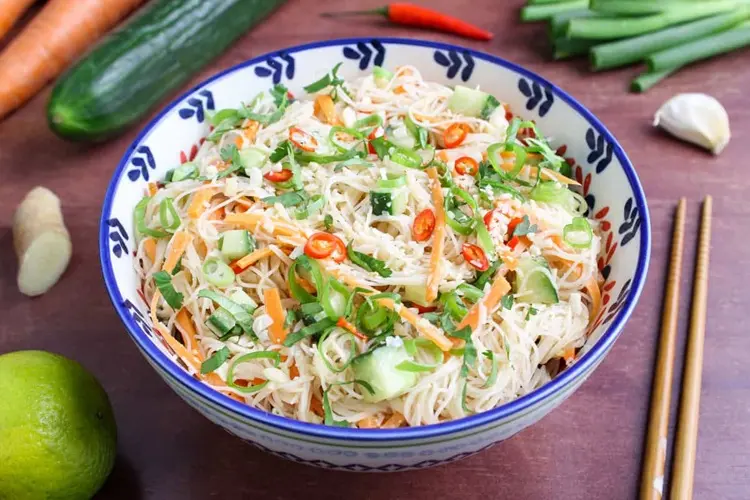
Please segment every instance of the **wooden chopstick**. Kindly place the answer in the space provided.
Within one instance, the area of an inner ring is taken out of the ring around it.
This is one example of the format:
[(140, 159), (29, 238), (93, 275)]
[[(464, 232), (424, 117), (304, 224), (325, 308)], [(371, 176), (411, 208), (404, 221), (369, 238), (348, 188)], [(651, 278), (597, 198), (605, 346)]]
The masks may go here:
[(643, 464), (640, 493), (640, 500), (659, 500), (662, 496), (667, 445), (667, 440), (676, 338), (677, 332), (680, 285), (683, 251), (686, 199), (680, 198), (677, 208), (674, 223), (671, 254), (663, 307), (662, 324), (656, 366), (652, 388), (652, 394), (646, 444), (646, 451)]
[(693, 289), (692, 309), (686, 355), (678, 424), (671, 481), (670, 500), (688, 500), (692, 498), (693, 481), (696, 453), (704, 344), (707, 300), (709, 255), (711, 232), (712, 198), (708, 195), (704, 200), (699, 238)]

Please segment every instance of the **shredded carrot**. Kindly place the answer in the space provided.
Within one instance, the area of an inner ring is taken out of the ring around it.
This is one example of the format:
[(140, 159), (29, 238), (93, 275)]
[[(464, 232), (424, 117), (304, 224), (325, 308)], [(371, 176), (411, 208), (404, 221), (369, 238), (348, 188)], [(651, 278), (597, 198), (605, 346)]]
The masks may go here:
[(584, 286), (590, 295), (592, 300), (592, 304), (589, 316), (589, 321), (593, 322), (599, 313), (602, 305), (602, 301), (601, 292), (597, 281), (596, 276), (592, 276), (586, 283)]
[(240, 149), (242, 148), (244, 142), (242, 137), (238, 135), (239, 136), (235, 136), (234, 143), (237, 148)]
[(323, 417), (324, 415), (324, 410), (322, 404), (322, 402), (317, 396), (313, 395), (310, 402), (310, 410), (318, 416)]
[(469, 325), (473, 332), (478, 326), (480, 321), (494, 310), (500, 302), (501, 299), (510, 291), (511, 287), (503, 275), (498, 275), (493, 282), (488, 293), (483, 296), (481, 300), (474, 305), (457, 327), (459, 329)]
[(215, 210), (214, 210), (209, 214), (208, 219), (211, 220), (222, 220), (224, 219), (226, 214), (225, 207), (221, 207)]
[(144, 251), (146, 255), (154, 264), (156, 260), (156, 239), (152, 238), (145, 239), (143, 244), (144, 246)]
[(571, 347), (567, 348), (563, 351), (561, 356), (565, 361), (567, 365), (570, 365), (575, 358), (575, 349), (574, 347)]
[(292, 380), (298, 377), (299, 377), (300, 373), (296, 363), (293, 362), (290, 366), (289, 369), (289, 376)]
[(243, 127), (243, 134), (250, 143), (254, 143), (256, 138), (257, 132), (259, 128), (259, 122), (254, 120), (249, 120), (247, 124)]
[(272, 233), (276, 235), (291, 236), (306, 239), (304, 232), (287, 222), (282, 220), (267, 216), (263, 213), (251, 213), (246, 212), (242, 213), (231, 213), (226, 215), (224, 221), (229, 224), (234, 224), (238, 226), (252, 231), (259, 227), (263, 228), (266, 223), (272, 226)]
[[(550, 169), (542, 167), (541, 177), (547, 180), (554, 180), (566, 185), (580, 186), (578, 182)], [(514, 162), (504, 162), (499, 165), (504, 171), (509, 172), (514, 170), (515, 166)], [(536, 175), (538, 167), (534, 166), (526, 165), (523, 170), (531, 177)], [(506, 151), (501, 153), (501, 157), (504, 159), (514, 159), (515, 155), (511, 152)], [(531, 153), (526, 156), (529, 158), (541, 158), (541, 155)]]
[(365, 341), (369, 341), (369, 338), (358, 331), (355, 326), (348, 321), (344, 317), (340, 317), (337, 322), (337, 326), (346, 330), (353, 334), (355, 336)]
[(184, 341), (188, 350), (193, 350), (197, 344), (196, 335), (196, 331), (191, 316), (184, 307), (177, 313), (175, 321), (177, 329), (181, 332)]
[(340, 125), (341, 122), (336, 113), (333, 101), (330, 95), (320, 95), (315, 98), (314, 105), (314, 114), (322, 121), (330, 125)]
[(188, 214), (191, 219), (196, 219), (200, 217), (207, 208), (212, 197), (220, 192), (219, 188), (209, 187), (198, 191), (193, 194), (191, 202), (188, 208)]
[(394, 94), (402, 94), (406, 93), (406, 91), (403, 86), (399, 85), (400, 86), (395, 87), (393, 91), (394, 91)]
[(378, 423), (379, 419), (375, 415), (371, 415), (362, 419), (357, 422), (357, 428), (366, 428), (370, 429), (379, 427)]
[(173, 236), (169, 244), (169, 249), (162, 269), (170, 273), (172, 273), (179, 260), (192, 240), (192, 235), (184, 231), (177, 231)]
[(148, 194), (149, 196), (153, 196), (158, 192), (158, 188), (157, 184), (153, 182), (149, 182), (147, 186), (148, 190)]
[(273, 321), (269, 328), (269, 336), (272, 341), (277, 344), (282, 344), (286, 337), (287, 333), (284, 327), (285, 317), (285, 313), (281, 301), (278, 289), (274, 288), (264, 290), (264, 300), (266, 311)]
[(394, 412), (392, 416), (382, 424), (381, 428), (397, 428), (402, 426), (406, 421), (404, 415), (398, 412)]
[(274, 254), (273, 250), (269, 247), (265, 247), (265, 248), (257, 250), (239, 259), (231, 264), (231, 266), (235, 271), (236, 274), (239, 269), (240, 273), (259, 260)]
[(433, 232), (433, 240), (429, 273), (427, 280), (427, 288), (425, 296), (427, 302), (433, 302), (437, 297), (439, 284), (442, 278), (442, 257), (444, 244), (445, 228), (445, 213), (443, 207), (443, 195), (437, 171), (435, 167), (428, 167), (426, 171), (431, 180), (431, 188), (436, 217), (435, 228)]
[[(76, 1), (62, 0), (50, 0), (44, 4), (26, 26), (9, 42), (0, 55), (0, 119), (21, 106), (83, 54), (101, 37), (108, 32), (140, 4), (144, 0), (80, 0)], [(15, 6), (4, 0), (0, 9), (0, 29), (4, 30), (13, 17), (19, 17), (29, 2), (15, 2)], [(51, 121), (60, 120), (67, 124), (68, 115), (57, 114), (67, 109), (50, 106)]]

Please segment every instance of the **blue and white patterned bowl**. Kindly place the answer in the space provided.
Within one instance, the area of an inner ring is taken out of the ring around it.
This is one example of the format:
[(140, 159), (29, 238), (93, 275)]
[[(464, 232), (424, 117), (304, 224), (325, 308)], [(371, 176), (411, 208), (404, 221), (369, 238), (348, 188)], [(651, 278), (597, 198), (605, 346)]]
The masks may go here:
[[(249, 60), (210, 78), (171, 103), (140, 133), (119, 164), (105, 196), (100, 231), (100, 254), (105, 282), (115, 308), (144, 357), (179, 396), (212, 421), (262, 449), (287, 459), (328, 468), (356, 471), (390, 471), (427, 467), (460, 459), (510, 437), (534, 423), (564, 401), (583, 383), (612, 347), (632, 311), (644, 284), (650, 253), (650, 225), (645, 197), (633, 166), (609, 131), (584, 107), (548, 81), (520, 67), (496, 57), (456, 46), (408, 39), (344, 39), (298, 46)], [(338, 428), (295, 421), (245, 406), (207, 387), (189, 375), (153, 332), (146, 305), (138, 292), (138, 280), (133, 268), (134, 239), (132, 213), (149, 180), (161, 179), (168, 169), (192, 157), (208, 130), (205, 111), (235, 106), (277, 83), (284, 83), (294, 94), (302, 94), (302, 87), (317, 79), (341, 61), (340, 74), (350, 79), (378, 64), (391, 68), (409, 63), (418, 66), (426, 79), (451, 84), (479, 85), (509, 104), (513, 113), (536, 121), (546, 136), (554, 137), (554, 147), (566, 146), (563, 154), (570, 161), (590, 208), (590, 216), (600, 220), (605, 234), (599, 266), (606, 280), (603, 291), (603, 310), (596, 320), (597, 326), (575, 364), (547, 385), (499, 408), (455, 421), (415, 428), (380, 430)]]

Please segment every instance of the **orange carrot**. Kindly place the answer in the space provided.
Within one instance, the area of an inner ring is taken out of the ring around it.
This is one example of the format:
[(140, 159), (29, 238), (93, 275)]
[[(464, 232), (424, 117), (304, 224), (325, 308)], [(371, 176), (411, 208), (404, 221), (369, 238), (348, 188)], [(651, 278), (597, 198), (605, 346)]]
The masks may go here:
[(379, 419), (374, 415), (372, 415), (362, 419), (357, 422), (357, 428), (366, 428), (370, 429), (379, 427), (378, 422)]
[(318, 416), (323, 417), (324, 415), (324, 410), (322, 404), (322, 402), (317, 396), (313, 395), (310, 402), (310, 410)]
[(358, 331), (355, 326), (348, 321), (344, 317), (340, 317), (338, 320), (336, 325), (340, 328), (343, 328), (362, 340), (367, 341), (370, 339)]
[[(97, 40), (140, 4), (144, 0), (50, 0), (14, 40), (10, 42), (0, 57), (0, 119), (21, 106), (79, 57)], [(12, 17), (14, 11), (23, 10), (24, 1), (18, 0), (15, 9), (11, 7), (9, 12), (0, 7), (4, 18)]]
[(245, 212), (243, 213), (233, 213), (227, 214), (224, 220), (226, 223), (235, 225), (252, 231), (259, 227), (262, 229), (267, 224), (273, 228), (271, 232), (276, 235), (297, 237), (306, 239), (304, 232), (293, 225), (285, 221), (268, 216), (263, 213), (251, 213)]
[(602, 301), (601, 292), (597, 281), (596, 276), (592, 276), (587, 282), (584, 286), (585, 288), (591, 296), (592, 302), (591, 308), (589, 316), (589, 321), (593, 322), (597, 316), (600, 310), (602, 305)]
[(143, 243), (144, 247), (144, 251), (146, 255), (154, 264), (156, 260), (156, 240), (153, 238), (146, 238)]
[(568, 347), (570, 348), (566, 348), (561, 354), (561, 357), (564, 359), (566, 364), (569, 365), (574, 361), (575, 357), (575, 348), (573, 347)]
[(197, 345), (196, 332), (191, 315), (183, 308), (177, 313), (175, 322), (177, 329), (181, 332), (183, 340), (188, 350), (193, 350)]
[(148, 196), (154, 196), (158, 191), (158, 187), (156, 183), (154, 182), (149, 182), (147, 185), (148, 192)]
[(445, 228), (445, 213), (443, 207), (443, 195), (437, 171), (435, 167), (429, 167), (426, 171), (431, 180), (431, 185), (432, 195), (436, 216), (435, 228), (433, 232), (433, 241), (430, 262), (430, 269), (427, 281), (427, 287), (425, 298), (428, 303), (434, 301), (437, 297), (439, 284), (442, 278), (442, 256), (444, 244)]
[(273, 322), (269, 327), (269, 336), (272, 341), (277, 344), (282, 344), (286, 337), (287, 333), (284, 327), (285, 317), (285, 313), (281, 301), (278, 289), (274, 288), (264, 290), (264, 301), (267, 313), (271, 318)]
[(200, 217), (207, 208), (212, 197), (220, 192), (219, 188), (212, 187), (199, 190), (193, 194), (192, 199), (188, 208), (188, 214), (191, 219), (196, 219)]
[(36, 0), (0, 0), (0, 40), (19, 19), (23, 14)]
[(316, 117), (328, 124), (333, 125), (339, 125), (341, 122), (336, 113), (333, 101), (330, 95), (318, 95), (314, 102), (314, 113)]
[(404, 415), (398, 412), (394, 412), (392, 416), (382, 424), (381, 428), (397, 428), (402, 426), (406, 421)]
[(265, 248), (257, 250), (243, 257), (232, 263), (230, 267), (234, 270), (235, 274), (239, 274), (257, 261), (269, 256), (273, 255), (275, 253), (269, 247), (265, 247)]
[(488, 293), (470, 309), (468, 313), (456, 328), (460, 329), (468, 325), (474, 331), (478, 326), (480, 321), (494, 310), (502, 298), (510, 291), (511, 287), (505, 277), (501, 275), (495, 278)]
[(290, 365), (289, 370), (289, 376), (292, 380), (298, 377), (300, 374), (299, 370), (296, 364), (294, 362)]
[(259, 127), (259, 122), (253, 120), (249, 120), (243, 128), (243, 134), (250, 143), (254, 143)]
[(178, 231), (173, 236), (169, 244), (169, 250), (163, 266), (163, 269), (171, 274), (188, 245), (192, 240), (192, 235), (183, 231)]

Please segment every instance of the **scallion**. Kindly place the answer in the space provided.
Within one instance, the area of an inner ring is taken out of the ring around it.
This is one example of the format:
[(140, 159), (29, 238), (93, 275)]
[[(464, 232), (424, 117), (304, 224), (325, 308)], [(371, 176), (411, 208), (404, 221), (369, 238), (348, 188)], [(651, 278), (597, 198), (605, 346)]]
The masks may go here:
[(396, 365), (396, 369), (411, 372), (427, 372), (433, 370), (442, 364), (443, 358), (443, 354), (442, 350), (429, 340), (424, 338), (418, 338), (416, 339), (409, 339), (403, 340), (404, 346), (408, 354), (414, 358), (418, 355), (419, 349), (424, 349), (433, 359), (433, 363), (422, 363), (411, 360), (406, 360)]
[(247, 361), (259, 359), (269, 359), (273, 361), (273, 365), (276, 369), (280, 365), (281, 357), (279, 353), (275, 351), (259, 351), (242, 355), (234, 359), (234, 360), (230, 365), (227, 374), (227, 385), (240, 392), (245, 393), (253, 393), (263, 389), (268, 383), (268, 379), (258, 384), (243, 386), (236, 384), (234, 380), (234, 372), (237, 366), (242, 363)]
[(252, 325), (253, 319), (249, 312), (241, 305), (214, 291), (206, 289), (202, 289), (198, 294), (198, 297), (209, 299), (230, 312), (239, 325), (245, 332), (249, 333), (253, 332)]
[(175, 207), (172, 198), (166, 198), (160, 202), (159, 209), (159, 214), (160, 222), (166, 231), (173, 233), (180, 225), (181, 221), (178, 213)]
[(336, 325), (336, 321), (329, 318), (324, 318), (319, 321), (303, 328), (295, 332), (288, 334), (284, 341), (284, 346), (290, 347), (306, 337), (310, 337)]
[(352, 292), (343, 284), (331, 276), (319, 292), (319, 300), (329, 319), (336, 320), (341, 317), (345, 316), (345, 309)]
[(405, 175), (399, 175), (401, 176), (390, 177), (387, 179), (378, 179), (376, 184), (378, 188), (383, 189), (393, 189), (407, 186), (406, 185), (407, 180)]
[(150, 236), (156, 238), (162, 238), (170, 235), (168, 232), (149, 228), (145, 220), (146, 213), (148, 204), (151, 199), (150, 197), (145, 197), (139, 201), (134, 210), (134, 218), (137, 232), (142, 235)]
[[(358, 355), (356, 337), (351, 333), (345, 330), (335, 327), (331, 327), (322, 334), (317, 345), (318, 352), (321, 358), (328, 369), (335, 373), (341, 373), (349, 367), (354, 358)], [(341, 336), (346, 337), (349, 343), (349, 357), (344, 360), (340, 365), (336, 366), (329, 358), (326, 354), (325, 347), (325, 343), (332, 334), (337, 331), (341, 331)]]
[(201, 364), (201, 374), (207, 374), (213, 372), (226, 362), (230, 355), (229, 349), (225, 346), (215, 352)]
[(347, 255), (353, 264), (357, 265), (370, 272), (374, 272), (378, 274), (382, 277), (390, 277), (393, 272), (389, 269), (384, 261), (354, 250), (351, 241), (347, 247)]
[(231, 267), (218, 258), (209, 258), (204, 263), (202, 267), (202, 271), (205, 278), (210, 284), (222, 288), (226, 287), (234, 283), (235, 274)]
[(571, 223), (563, 227), (563, 240), (572, 247), (581, 249), (590, 247), (593, 239), (593, 231), (587, 219), (583, 217), (574, 217)]

